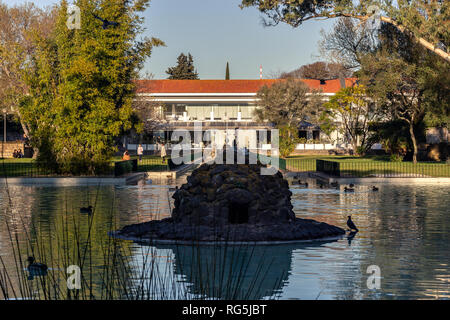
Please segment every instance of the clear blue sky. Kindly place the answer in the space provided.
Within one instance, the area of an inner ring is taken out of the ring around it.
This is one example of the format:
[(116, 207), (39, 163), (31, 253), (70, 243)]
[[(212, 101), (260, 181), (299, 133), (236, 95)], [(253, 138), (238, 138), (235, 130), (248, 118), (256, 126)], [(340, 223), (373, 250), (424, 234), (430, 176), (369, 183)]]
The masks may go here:
[[(226, 62), (230, 63), (231, 79), (259, 79), (259, 66), (263, 64), (263, 75), (266, 79), (273, 73), (279, 71), (290, 71), (297, 68), (301, 65), (319, 60), (318, 44), (321, 29), (330, 30), (334, 20), (320, 21), (310, 21), (295, 29), (284, 24), (273, 27), (264, 27), (261, 23), (261, 13), (255, 8), (249, 8), (242, 10), (238, 7), (240, 0), (152, 0), (150, 8), (145, 12), (145, 24), (148, 36), (154, 36), (163, 40), (167, 46), (154, 49), (151, 58), (145, 63), (145, 70), (154, 74), (156, 79), (168, 78), (165, 71), (168, 67), (175, 65), (177, 56), (182, 52), (190, 52), (194, 58), (194, 63), (201, 79), (224, 79)], [(34, 3), (40, 6), (54, 4), (59, 0), (35, 0)], [(7, 4), (23, 3), (27, 0), (6, 0)]]

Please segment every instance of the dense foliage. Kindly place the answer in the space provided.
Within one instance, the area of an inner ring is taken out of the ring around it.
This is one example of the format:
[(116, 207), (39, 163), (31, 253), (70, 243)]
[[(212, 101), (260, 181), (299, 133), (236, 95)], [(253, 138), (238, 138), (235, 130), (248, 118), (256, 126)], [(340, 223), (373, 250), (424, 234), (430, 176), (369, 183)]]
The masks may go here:
[[(120, 0), (99, 1), (87, 0), (79, 0), (74, 3), (80, 8), (82, 20), (81, 29), (69, 29), (66, 24), (67, 20), (67, 2), (63, 1), (58, 7), (54, 29), (47, 38), (35, 33), (33, 40), (36, 44), (36, 50), (25, 69), (25, 77), (30, 89), (28, 98), (21, 104), (21, 112), (33, 135), (40, 138), (33, 141), (39, 149), (39, 159), (50, 165), (57, 165), (63, 172), (92, 171), (106, 163), (115, 151), (114, 138), (131, 126), (132, 102), (134, 95), (134, 86), (132, 80), (135, 79), (146, 58), (150, 56), (152, 48), (163, 43), (158, 39), (138, 38), (143, 30), (142, 26), (143, 20), (139, 15), (148, 6), (149, 0), (124, 1)], [(106, 27), (98, 17), (116, 23)]]
[(303, 120), (307, 120), (313, 115), (317, 113), (319, 104), (317, 100), (317, 92), (311, 92), (310, 87), (300, 80), (290, 79), (278, 81), (270, 86), (264, 86), (258, 91), (257, 96), (259, 100), (258, 105), (258, 109), (256, 109), (256, 115), (259, 120), (263, 121), (267, 120), (273, 123), (278, 127), (286, 126), (296, 127), (299, 122)]
[(342, 126), (338, 128), (341, 132), (343, 134), (348, 137), (356, 153), (363, 154), (371, 148), (371, 141), (369, 138), (369, 128), (370, 124), (378, 119), (378, 113), (374, 104), (367, 97), (366, 90), (363, 85), (355, 85), (355, 86), (343, 88), (333, 96), (324, 105), (326, 109), (324, 113), (325, 116), (341, 122)]
[[(431, 118), (448, 117), (450, 108), (449, 99), (450, 91), (448, 82), (442, 82), (443, 79), (448, 79), (450, 68), (449, 64), (430, 53), (420, 46), (415, 45), (414, 40), (402, 33), (397, 31), (388, 25), (384, 25), (379, 33), (380, 44), (375, 53), (366, 55), (362, 61), (361, 69), (358, 73), (359, 78), (367, 85), (367, 93), (378, 106), (387, 120), (401, 120), (407, 124), (413, 152), (413, 161), (417, 162), (418, 146), (417, 134), (421, 134), (418, 128), (423, 128), (422, 124), (427, 113)], [(437, 84), (436, 88), (433, 84)]]

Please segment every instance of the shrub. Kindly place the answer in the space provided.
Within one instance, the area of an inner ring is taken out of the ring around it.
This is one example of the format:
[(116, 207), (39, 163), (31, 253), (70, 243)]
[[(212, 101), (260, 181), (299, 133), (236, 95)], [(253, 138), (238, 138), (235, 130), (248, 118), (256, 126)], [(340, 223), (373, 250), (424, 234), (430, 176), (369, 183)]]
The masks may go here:
[(280, 155), (285, 158), (287, 157), (294, 151), (297, 144), (299, 140), (297, 137), (297, 129), (286, 126), (280, 128), (279, 133), (279, 143)]
[(403, 160), (403, 156), (399, 154), (391, 154), (390, 159), (391, 162), (402, 162)]

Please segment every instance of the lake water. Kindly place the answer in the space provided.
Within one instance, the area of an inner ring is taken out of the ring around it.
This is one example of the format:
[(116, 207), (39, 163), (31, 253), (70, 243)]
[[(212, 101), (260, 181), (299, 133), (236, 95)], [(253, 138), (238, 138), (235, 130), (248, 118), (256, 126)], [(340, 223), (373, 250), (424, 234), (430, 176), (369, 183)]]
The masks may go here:
[[(17, 257), (24, 259), (31, 254), (49, 265), (48, 280), (53, 278), (52, 291), (65, 293), (65, 268), (76, 261), (83, 269), (83, 284), (91, 287), (90, 294), (97, 299), (113, 296), (106, 294), (105, 284), (135, 289), (119, 290), (117, 298), (139, 298), (182, 299), (190, 298), (311, 299), (450, 299), (450, 184), (394, 184), (378, 185), (380, 192), (372, 192), (369, 185), (356, 185), (356, 193), (344, 193), (342, 189), (320, 189), (312, 179), (308, 189), (292, 185), (294, 211), (298, 217), (311, 218), (344, 227), (349, 214), (360, 230), (351, 240), (347, 236), (335, 241), (263, 246), (220, 246), (144, 245), (128, 241), (111, 239), (107, 233), (125, 225), (168, 216), (171, 204), (168, 200), (171, 192), (167, 185), (153, 184), (149, 181), (134, 186), (62, 187), (11, 186), (0, 191), (0, 285), (3, 281), (0, 297), (26, 297), (34, 296), (52, 298), (51, 294), (42, 296), (38, 288), (41, 277), (26, 279), (17, 276), (23, 266), (16, 266)], [(368, 284), (376, 284), (368, 270), (369, 265), (380, 270), (379, 288), (368, 288)], [(93, 205), (95, 209), (92, 216), (80, 214), (79, 207)], [(32, 283), (31, 289), (25, 294), (17, 288)], [(173, 182), (180, 185), (182, 179)], [(7, 271), (10, 280), (5, 281)]]

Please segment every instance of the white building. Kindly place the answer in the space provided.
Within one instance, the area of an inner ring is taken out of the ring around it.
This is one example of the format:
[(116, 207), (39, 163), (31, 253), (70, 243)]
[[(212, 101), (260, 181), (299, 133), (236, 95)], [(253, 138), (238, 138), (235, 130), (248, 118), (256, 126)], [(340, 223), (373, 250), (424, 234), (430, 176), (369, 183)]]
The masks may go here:
[[(220, 145), (226, 141), (227, 134), (233, 133), (236, 129), (257, 131), (271, 129), (271, 124), (267, 122), (259, 122), (254, 118), (253, 113), (258, 104), (256, 96), (259, 89), (265, 85), (269, 86), (280, 80), (138, 80), (137, 85), (137, 100), (152, 101), (158, 105), (161, 130), (157, 134), (167, 141), (171, 137), (171, 133), (177, 129), (186, 129), (190, 132), (194, 142), (194, 126), (201, 124), (203, 132), (210, 130), (214, 136), (210, 138)], [(354, 84), (356, 79), (312, 80), (303, 80), (311, 89), (320, 90), (325, 100), (332, 96), (344, 86), (350, 86)], [(299, 136), (310, 140), (314, 139), (318, 140), (321, 136), (319, 127), (302, 122), (299, 126)], [(255, 143), (260, 149), (261, 143), (257, 136), (243, 143), (251, 145)], [(337, 142), (339, 138), (336, 132), (335, 137)]]

